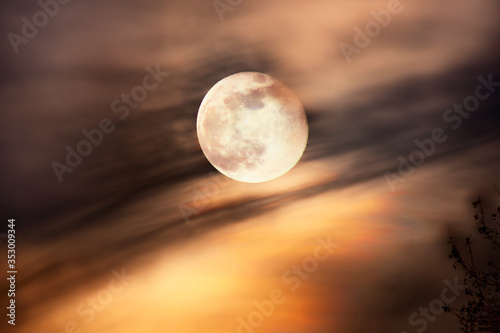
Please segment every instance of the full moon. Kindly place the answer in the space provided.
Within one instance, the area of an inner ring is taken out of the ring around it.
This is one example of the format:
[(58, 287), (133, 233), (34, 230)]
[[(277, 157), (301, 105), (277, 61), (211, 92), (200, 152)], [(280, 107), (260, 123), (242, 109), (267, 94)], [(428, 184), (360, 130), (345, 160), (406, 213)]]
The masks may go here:
[(223, 174), (235, 180), (250, 183), (257, 183), (269, 181), (283, 175), (293, 168), (300, 159), (306, 147), (308, 136), (308, 125), (304, 109), (300, 101), (290, 88), (271, 76), (255, 72), (243, 72), (226, 77), (214, 85), (205, 96), (200, 106), (197, 118), (197, 135), (203, 152), (210, 163)]

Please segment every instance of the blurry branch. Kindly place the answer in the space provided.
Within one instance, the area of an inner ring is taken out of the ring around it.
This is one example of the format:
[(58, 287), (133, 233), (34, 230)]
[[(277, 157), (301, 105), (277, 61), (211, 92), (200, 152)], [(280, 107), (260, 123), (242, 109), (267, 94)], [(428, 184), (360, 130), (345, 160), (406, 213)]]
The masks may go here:
[[(449, 258), (453, 263), (454, 269), (462, 270), (464, 275), (465, 293), (468, 302), (459, 309), (445, 306), (443, 310), (454, 314), (460, 321), (462, 331), (468, 333), (475, 332), (496, 333), (500, 332), (500, 221), (496, 218), (500, 217), (500, 205), (490, 216), (485, 216), (482, 202), (480, 198), (472, 203), (476, 213), (474, 217), (477, 231), (482, 237), (489, 251), (489, 258), (476, 258), (473, 249), (474, 240), (471, 235), (465, 238), (465, 249), (460, 250), (460, 245), (450, 232), (449, 243), (451, 247)], [(495, 185), (496, 190), (500, 197), (500, 192)]]

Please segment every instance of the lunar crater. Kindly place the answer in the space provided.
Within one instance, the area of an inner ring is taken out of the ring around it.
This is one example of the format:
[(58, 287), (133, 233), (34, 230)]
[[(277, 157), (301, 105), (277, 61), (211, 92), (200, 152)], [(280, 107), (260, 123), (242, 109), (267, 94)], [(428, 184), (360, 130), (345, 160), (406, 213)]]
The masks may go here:
[(254, 89), (247, 93), (244, 97), (244, 101), (245, 107), (252, 110), (256, 110), (264, 107), (265, 103), (264, 105), (263, 99), (265, 96), (264, 92), (260, 89)]

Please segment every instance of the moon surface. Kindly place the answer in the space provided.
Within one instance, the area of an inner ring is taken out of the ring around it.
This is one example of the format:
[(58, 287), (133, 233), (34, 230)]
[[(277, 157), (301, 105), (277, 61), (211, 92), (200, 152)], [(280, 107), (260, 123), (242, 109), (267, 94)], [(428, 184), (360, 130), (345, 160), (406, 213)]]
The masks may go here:
[(306, 147), (308, 136), (308, 124), (304, 109), (300, 101), (290, 88), (269, 75), (255, 72), (243, 72), (226, 77), (214, 85), (203, 99), (197, 117), (197, 135), (203, 152), (211, 164), (224, 175), (241, 182), (254, 183), (266, 182), (281, 176), (294, 167), (301, 157)]

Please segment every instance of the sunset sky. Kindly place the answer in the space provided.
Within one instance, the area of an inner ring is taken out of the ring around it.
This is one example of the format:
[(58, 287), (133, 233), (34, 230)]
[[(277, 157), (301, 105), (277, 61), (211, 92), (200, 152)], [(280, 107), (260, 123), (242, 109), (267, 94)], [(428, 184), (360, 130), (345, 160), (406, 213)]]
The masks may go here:
[[(0, 143), (2, 236), (7, 232), (7, 219), (16, 218), (17, 277), (16, 282), (16, 326), (9, 325), (3, 312), (0, 332), (83, 333), (171, 332), (176, 333), (359, 333), (458, 333), (459, 322), (436, 306), (443, 297), (458, 308), (464, 301), (463, 291), (455, 287), (462, 277), (449, 260), (449, 229), (459, 238), (474, 231), (472, 201), (481, 196), (489, 213), (500, 203), (494, 184), (500, 187), (500, 24), (498, 20), (500, 5), (497, 0), (356, 0), (279, 1), (275, 0), (178, 0), (32, 1), (6, 0), (0, 4), (2, 22)], [(258, 184), (239, 183), (219, 173), (205, 158), (196, 135), (196, 115), (204, 95), (221, 79), (244, 70), (269, 74), (289, 86), (303, 103), (309, 123), (309, 141), (303, 157), (291, 171), (276, 180)], [(0, 300), (3, 310), (8, 304), (7, 281), (2, 278)], [(0, 238), (1, 269), (6, 272), (6, 238)], [(68, 157), (68, 151), (86, 151), (88, 156)], [(478, 248), (480, 258), (490, 253)]]

